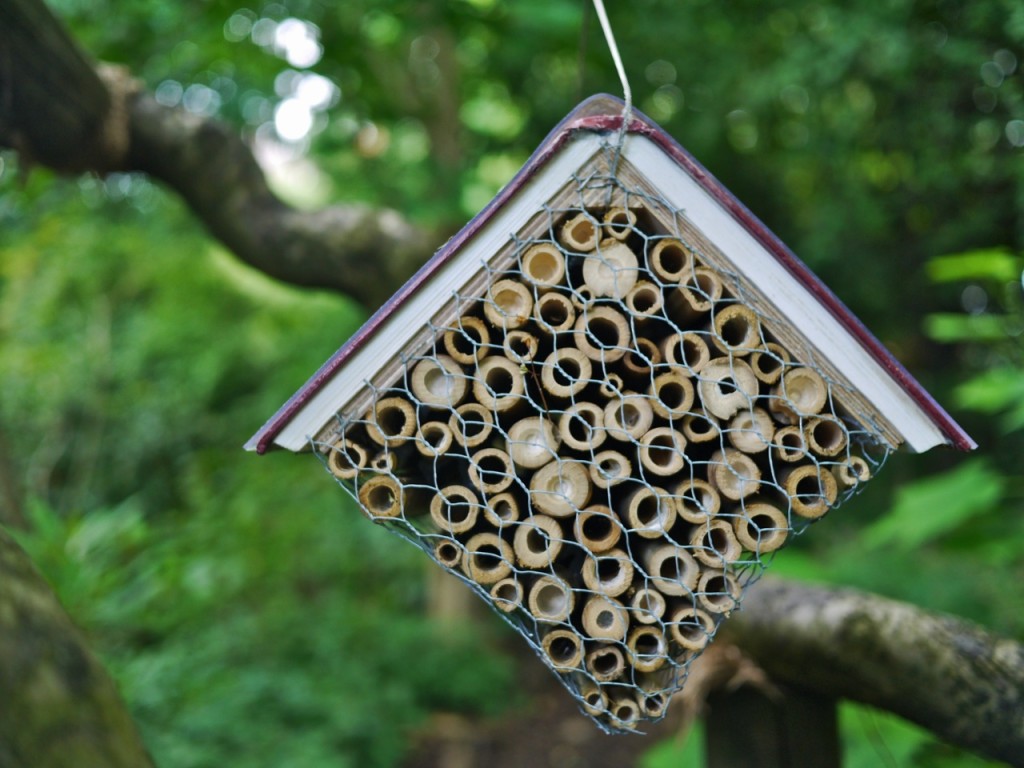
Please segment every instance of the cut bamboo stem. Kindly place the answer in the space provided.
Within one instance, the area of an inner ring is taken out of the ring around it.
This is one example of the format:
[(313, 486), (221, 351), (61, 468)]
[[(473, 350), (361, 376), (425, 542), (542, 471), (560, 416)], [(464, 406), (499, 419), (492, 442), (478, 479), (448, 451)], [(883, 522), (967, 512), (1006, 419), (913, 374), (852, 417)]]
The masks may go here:
[(522, 606), (524, 595), (524, 591), (520, 581), (513, 576), (502, 579), (494, 584), (490, 591), (492, 602), (498, 610), (507, 613), (511, 613)]
[(790, 425), (776, 431), (773, 440), (773, 456), (777, 459), (789, 463), (797, 462), (807, 457), (808, 447), (804, 434), (798, 426)]
[(468, 578), (482, 585), (492, 585), (511, 575), (514, 557), (512, 546), (497, 534), (489, 532), (483, 532), (472, 536), (466, 544), (466, 551), (462, 559), (461, 568)]
[(582, 707), (586, 713), (593, 717), (601, 716), (607, 712), (608, 701), (607, 694), (602, 690), (601, 686), (588, 679), (583, 679), (579, 685), (579, 697), (582, 703)]
[(562, 227), (559, 239), (568, 249), (580, 253), (584, 253), (592, 251), (597, 247), (600, 231), (599, 225), (588, 213), (580, 212), (565, 222)]
[(481, 506), (475, 493), (468, 487), (461, 485), (450, 485), (441, 489), (438, 494), (431, 499), (430, 506), (430, 518), (438, 528), (452, 534), (459, 534), (467, 532), (475, 525)]
[(448, 538), (441, 538), (434, 542), (433, 554), (436, 561), (443, 566), (453, 570), (459, 566), (461, 562), (463, 553), (461, 545), (457, 542)]
[(564, 347), (555, 350), (543, 362), (541, 374), (541, 385), (546, 392), (555, 397), (569, 398), (579, 393), (590, 383), (592, 374), (592, 363), (579, 349)]
[(596, 299), (591, 289), (584, 285), (576, 287), (570, 295), (572, 304), (577, 311), (581, 311)]
[(550, 335), (570, 330), (576, 321), (577, 313), (572, 301), (563, 294), (551, 292), (541, 296), (535, 305), (534, 314), (538, 328), (544, 333)]
[(691, 380), (682, 369), (675, 369), (660, 374), (654, 378), (648, 391), (652, 396), (651, 405), (655, 413), (665, 419), (682, 419), (690, 410), (694, 404), (695, 391)]
[(584, 260), (582, 274), (584, 283), (593, 293), (595, 297), (607, 297), (622, 299), (635, 285), (639, 276), (638, 261), (636, 256), (629, 246), (612, 238), (601, 240), (598, 248), (594, 253), (588, 254)]
[(678, 431), (667, 426), (651, 429), (641, 437), (640, 446), (638, 453), (641, 464), (647, 472), (659, 477), (669, 477), (677, 475), (682, 472), (686, 464), (685, 453), (687, 442), (685, 437)]
[(697, 584), (700, 571), (700, 567), (692, 555), (686, 550), (671, 544), (649, 544), (642, 550), (641, 559), (645, 571), (658, 591), (667, 596), (691, 595)]
[(710, 613), (728, 616), (737, 606), (741, 591), (739, 584), (732, 574), (718, 570), (709, 570), (703, 572), (698, 583), (697, 599), (701, 606)]
[(631, 335), (629, 324), (625, 316), (608, 305), (587, 307), (576, 321), (573, 335), (574, 343), (590, 360), (606, 363), (612, 363), (621, 359), (631, 347), (630, 339)]
[(640, 708), (635, 698), (629, 697), (622, 693), (614, 697), (613, 695), (609, 700), (608, 709), (611, 721), (615, 726), (625, 729), (633, 729), (636, 725), (640, 718)]
[(401, 517), (403, 509), (403, 490), (401, 485), (394, 477), (382, 474), (371, 477), (359, 486), (358, 496), (361, 504), (371, 519), (387, 519)]
[(720, 430), (717, 419), (702, 409), (698, 409), (683, 418), (682, 431), (690, 443), (696, 444), (719, 440)]
[(432, 408), (442, 408), (453, 409), (459, 405), (467, 394), (467, 379), (460, 365), (451, 356), (438, 354), (434, 357), (426, 358), (417, 362), (410, 375), (410, 391), (419, 404)]
[(542, 643), (542, 650), (550, 666), (557, 671), (564, 672), (578, 668), (583, 660), (583, 643), (580, 637), (575, 631), (562, 629), (554, 629), (543, 636)]
[(837, 456), (845, 450), (849, 443), (849, 435), (846, 426), (836, 418), (830, 417), (819, 417), (808, 420), (804, 430), (807, 442), (812, 452), (820, 456), (829, 458)]
[(621, 677), (626, 668), (625, 658), (621, 650), (614, 645), (600, 645), (586, 654), (585, 661), (586, 670), (599, 682), (611, 682)]
[(634, 348), (627, 352), (622, 361), (622, 367), (625, 375), (635, 382), (640, 381), (648, 381), (655, 366), (661, 362), (661, 354), (656, 344), (649, 339), (642, 337), (634, 338)]
[(521, 330), (515, 330), (507, 333), (503, 341), (503, 351), (506, 357), (520, 365), (532, 362), (538, 353), (539, 345), (538, 338), (532, 333)]
[(667, 623), (670, 638), (683, 649), (693, 651), (701, 651), (706, 647), (711, 638), (715, 628), (714, 621), (706, 611), (692, 605), (688, 605), (677, 609), (671, 614)]
[(401, 397), (385, 397), (376, 402), (366, 417), (366, 431), (371, 440), (382, 446), (394, 447), (413, 437), (417, 423), (415, 409), (409, 401)]
[(515, 523), (520, 519), (522, 510), (519, 501), (513, 493), (505, 492), (492, 496), (486, 500), (483, 512), (486, 520), (496, 528), (500, 530)]
[(776, 384), (781, 377), (785, 367), (789, 362), (791, 358), (787, 350), (777, 343), (770, 342), (764, 345), (764, 349), (755, 351), (751, 356), (750, 363), (752, 369), (759, 380), (769, 385)]
[(456, 443), (467, 448), (474, 448), (484, 443), (489, 437), (494, 425), (494, 419), (493, 412), (479, 403), (467, 403), (456, 409), (449, 419), (448, 424)]
[(731, 304), (715, 312), (713, 322), (714, 335), (712, 337), (713, 344), (724, 353), (736, 357), (747, 356), (761, 346), (761, 330), (757, 315), (749, 308), (742, 304)]
[(573, 529), (575, 537), (579, 544), (592, 553), (599, 554), (613, 549), (621, 540), (623, 533), (622, 527), (617, 518), (608, 506), (596, 505), (587, 508), (574, 518)]
[(594, 595), (587, 598), (582, 610), (581, 621), (583, 630), (591, 639), (618, 641), (624, 640), (629, 625), (628, 614), (624, 606), (617, 600), (601, 595)]
[(365, 448), (354, 441), (344, 438), (340, 438), (330, 445), (327, 460), (328, 469), (335, 477), (341, 480), (347, 480), (355, 478), (361, 470), (367, 466), (368, 454)]
[(721, 507), (721, 498), (718, 492), (708, 481), (698, 478), (690, 478), (682, 482), (675, 488), (674, 495), (676, 502), (677, 513), (682, 520), (693, 524), (704, 524), (717, 515)]
[(625, 522), (629, 528), (629, 532), (646, 539), (654, 539), (663, 537), (674, 526), (676, 514), (674, 499), (663, 489), (644, 485), (631, 492), (622, 502), (625, 509)]
[(394, 473), (398, 463), (396, 454), (385, 449), (375, 454), (371, 460), (369, 465), (372, 470), (376, 472), (387, 473)]
[(451, 428), (446, 424), (439, 421), (430, 421), (422, 424), (416, 434), (416, 449), (422, 455), (428, 458), (443, 456), (451, 449), (454, 439)]
[(775, 432), (775, 426), (769, 413), (761, 408), (754, 408), (747, 410), (742, 410), (731, 419), (725, 432), (726, 436), (733, 447), (747, 454), (755, 454), (765, 452), (772, 443)]
[(630, 632), (626, 643), (629, 651), (629, 660), (634, 669), (640, 672), (653, 672), (663, 667), (668, 659), (668, 643), (664, 632), (656, 626), (647, 625), (633, 628)]
[(708, 363), (700, 370), (697, 388), (705, 410), (720, 419), (727, 420), (741, 410), (751, 408), (758, 394), (758, 381), (751, 368), (741, 360), (720, 358)]
[(820, 470), (816, 465), (811, 464), (799, 466), (785, 474), (782, 479), (783, 488), (789, 497), (792, 511), (799, 516), (810, 519), (820, 518), (830, 509), (837, 499), (838, 491), (837, 481), (830, 471)]
[(593, 463), (589, 465), (589, 474), (595, 486), (602, 489), (610, 488), (620, 484), (630, 479), (632, 472), (632, 463), (623, 453), (613, 450), (605, 450), (595, 454)]
[(486, 301), (482, 304), (485, 318), (492, 326), (508, 331), (516, 329), (524, 325), (529, 319), (532, 313), (534, 302), (532, 292), (522, 283), (516, 280), (504, 279), (497, 281), (489, 288)]
[(760, 555), (778, 550), (785, 544), (790, 532), (789, 523), (784, 512), (777, 507), (766, 502), (745, 503), (742, 510), (733, 520), (734, 532), (739, 542), (745, 549)]
[(583, 560), (582, 573), (584, 583), (590, 591), (612, 597), (616, 597), (625, 593), (631, 586), (635, 575), (635, 571), (632, 559), (623, 549), (614, 548), (599, 555), (589, 555)]
[(581, 451), (592, 451), (602, 445), (607, 437), (604, 427), (604, 413), (602, 408), (594, 403), (583, 401), (572, 406), (561, 415), (558, 426), (558, 437), (570, 448)]
[(648, 258), (650, 269), (660, 282), (666, 285), (677, 286), (691, 276), (694, 266), (691, 251), (680, 241), (674, 238), (658, 239), (651, 249)]
[(738, 560), (742, 555), (743, 549), (733, 530), (733, 526), (727, 521), (723, 519), (715, 519), (697, 527), (693, 532), (689, 542), (694, 557), (703, 564), (713, 568), (722, 569)]
[(668, 707), (670, 697), (661, 691), (648, 691), (640, 690), (637, 694), (637, 702), (643, 715), (650, 720), (656, 720), (661, 718), (665, 713)]
[(606, 375), (599, 388), (599, 394), (605, 399), (618, 398), (623, 395), (624, 381), (622, 377), (614, 371), (609, 371)]
[(868, 462), (863, 458), (859, 456), (849, 456), (846, 462), (836, 467), (835, 472), (836, 478), (840, 485), (846, 488), (852, 487), (862, 482), (869, 480), (871, 476), (871, 468)]
[(512, 461), (518, 466), (527, 469), (536, 469), (558, 457), (557, 451), (560, 444), (561, 430), (557, 433), (549, 420), (541, 415), (522, 419), (508, 428), (507, 449)]
[(657, 624), (665, 614), (667, 603), (664, 596), (655, 589), (648, 587), (641, 587), (634, 592), (630, 600), (630, 609), (633, 620), (640, 624)]
[(546, 292), (562, 283), (565, 275), (565, 259), (560, 249), (553, 243), (539, 243), (530, 247), (521, 257), (521, 270), (524, 277), (541, 292)]
[(512, 461), (508, 453), (496, 448), (484, 448), (474, 453), (470, 458), (468, 469), (468, 474), (472, 484), (484, 495), (498, 494), (508, 489), (514, 481), (516, 476)]
[(783, 375), (780, 382), (771, 390), (774, 397), (769, 400), (769, 408), (775, 417), (784, 423), (797, 424), (801, 417), (817, 415), (823, 409), (828, 399), (828, 389), (826, 383), (819, 374), (809, 367), (793, 368)]
[(612, 207), (605, 214), (602, 221), (604, 235), (621, 241), (627, 239), (634, 229), (637, 219), (636, 214), (631, 210), (625, 207)]
[(466, 365), (474, 365), (488, 353), (488, 345), (490, 341), (490, 333), (485, 323), (477, 317), (465, 316), (458, 319), (458, 327), (447, 330), (443, 336), (443, 345), (448, 355), (459, 364)]
[(539, 621), (555, 623), (567, 621), (574, 607), (574, 593), (567, 583), (560, 578), (550, 575), (543, 575), (538, 578), (530, 589), (528, 595), (528, 608), (532, 616)]
[(624, 392), (621, 397), (614, 399), (605, 406), (604, 417), (605, 428), (611, 438), (625, 442), (636, 441), (651, 428), (654, 416), (653, 408), (647, 396), (632, 392)]
[(535, 514), (516, 524), (513, 545), (516, 561), (525, 568), (534, 569), (546, 569), (551, 567), (561, 551), (564, 543), (564, 536), (560, 526), (554, 518), (544, 515)]
[(696, 267), (685, 276), (685, 280), (679, 283), (679, 287), (667, 297), (666, 311), (669, 317), (680, 325), (688, 325), (701, 316), (707, 314), (721, 297), (723, 292), (723, 283), (716, 273), (705, 267)]
[(530, 501), (535, 508), (553, 517), (568, 517), (576, 514), (587, 506), (591, 496), (592, 486), (586, 466), (578, 461), (570, 460), (555, 460), (537, 470), (530, 481)]
[(639, 280), (625, 296), (625, 303), (635, 323), (642, 325), (651, 319), (659, 316), (663, 306), (663, 295), (658, 285), (647, 280)]
[(712, 455), (708, 478), (722, 496), (735, 501), (748, 497), (760, 488), (761, 471), (750, 457), (734, 449), (728, 448), (716, 452)]
[(521, 367), (514, 362), (504, 357), (492, 356), (483, 359), (477, 366), (473, 386), (473, 397), (482, 405), (499, 413), (507, 412), (525, 403), (525, 382)]
[(705, 339), (702, 334), (694, 331), (681, 332), (669, 334), (659, 343), (659, 349), (663, 361), (666, 365), (682, 367), (685, 375), (694, 375), (702, 371), (711, 359), (711, 352)]

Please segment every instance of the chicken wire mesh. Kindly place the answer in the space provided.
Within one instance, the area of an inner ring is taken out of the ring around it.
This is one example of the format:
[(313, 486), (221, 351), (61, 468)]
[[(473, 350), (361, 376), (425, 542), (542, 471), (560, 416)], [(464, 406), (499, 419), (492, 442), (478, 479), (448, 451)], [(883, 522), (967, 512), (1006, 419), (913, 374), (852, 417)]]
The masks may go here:
[(522, 635), (600, 727), (609, 732), (629, 731), (664, 716), (671, 696), (682, 688), (689, 668), (778, 548), (863, 486), (892, 450), (883, 425), (757, 294), (756, 287), (664, 201), (634, 179), (607, 147), (603, 167), (578, 176), (521, 231), (510, 236), (505, 258), (482, 263), (477, 288), (453, 295), (447, 321), (432, 324), (416, 349), (405, 350), (385, 382), (369, 376), (361, 408), (337, 413), (335, 422), (312, 442), (318, 456), (371, 519), (394, 529), (475, 590)]

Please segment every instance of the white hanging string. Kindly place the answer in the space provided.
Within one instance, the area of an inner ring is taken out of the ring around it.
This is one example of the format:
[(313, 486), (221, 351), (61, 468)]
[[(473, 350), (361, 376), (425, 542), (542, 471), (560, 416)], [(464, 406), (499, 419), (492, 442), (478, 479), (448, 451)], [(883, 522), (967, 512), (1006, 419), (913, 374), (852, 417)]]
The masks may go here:
[(592, 0), (622, 86), (625, 104), (617, 143), (620, 149), (625, 135), (626, 130), (631, 119), (632, 107), (632, 95), (630, 86), (610, 23), (602, 0)]

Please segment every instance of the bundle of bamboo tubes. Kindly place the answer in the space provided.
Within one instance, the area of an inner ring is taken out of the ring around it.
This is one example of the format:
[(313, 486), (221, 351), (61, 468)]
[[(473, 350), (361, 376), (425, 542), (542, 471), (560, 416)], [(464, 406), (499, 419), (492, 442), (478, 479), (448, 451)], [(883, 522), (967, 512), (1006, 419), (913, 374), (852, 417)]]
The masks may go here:
[(405, 364), (399, 382), (377, 394), (367, 413), (347, 416), (325, 452), (329, 471), (353, 486), (363, 509), (372, 519), (405, 525), (437, 562), (471, 582), (517, 625), (567, 683), (587, 713), (612, 729), (633, 729), (638, 722), (662, 717), (671, 694), (681, 685), (687, 663), (708, 644), (719, 621), (738, 605), (742, 588), (765, 556), (783, 546), (801, 520), (818, 519), (837, 503), (839, 495), (869, 478), (872, 470), (850, 437), (856, 427), (821, 374), (798, 359), (754, 308), (743, 302), (728, 276), (712, 267), (682, 238), (667, 235), (642, 206), (567, 211), (546, 239), (521, 244), (514, 267), (496, 274), (483, 295), (439, 333), (432, 347)]

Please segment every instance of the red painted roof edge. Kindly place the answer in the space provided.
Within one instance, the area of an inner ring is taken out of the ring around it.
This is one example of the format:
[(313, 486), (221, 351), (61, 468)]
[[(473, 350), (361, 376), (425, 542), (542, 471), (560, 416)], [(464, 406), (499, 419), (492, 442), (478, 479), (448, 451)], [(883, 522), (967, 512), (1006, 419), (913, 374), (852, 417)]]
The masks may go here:
[[(246, 449), (264, 453), (273, 447), (273, 440), (293, 417), (359, 348), (371, 339), (390, 315), (408, 298), (425, 284), (501, 207), (505, 205), (551, 156), (579, 131), (608, 132), (620, 130), (624, 103), (616, 97), (601, 94), (590, 97), (579, 105), (548, 134), (523, 167), (495, 198), (446, 243), (283, 405), (245, 445)], [(643, 135), (655, 142), (704, 188), (835, 317), (921, 408), (953, 446), (961, 450), (972, 450), (977, 447), (973, 440), (825, 284), (743, 204), (674, 139), (639, 112), (634, 111), (627, 132)]]

